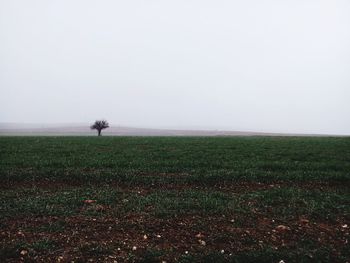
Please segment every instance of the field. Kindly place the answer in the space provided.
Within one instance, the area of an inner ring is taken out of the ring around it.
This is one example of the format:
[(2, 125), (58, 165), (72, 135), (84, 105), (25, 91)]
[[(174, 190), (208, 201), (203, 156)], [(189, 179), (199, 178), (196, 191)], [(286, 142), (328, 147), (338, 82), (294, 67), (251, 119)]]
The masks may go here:
[(7, 262), (173, 262), (346, 262), (350, 260), (350, 138), (281, 137), (14, 137), (0, 137), (0, 262)]

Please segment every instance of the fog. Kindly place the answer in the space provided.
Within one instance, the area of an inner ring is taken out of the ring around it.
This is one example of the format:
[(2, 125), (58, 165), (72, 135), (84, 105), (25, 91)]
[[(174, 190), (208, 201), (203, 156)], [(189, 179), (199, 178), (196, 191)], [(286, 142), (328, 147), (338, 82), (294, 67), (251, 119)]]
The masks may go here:
[(33, 123), (86, 123), (105, 117), (111, 124), (140, 127), (191, 129), (217, 129), (268, 132), (338, 134), (350, 134), (350, 1), (290, 0), (243, 1), (223, 0), (180, 0), (172, 1), (62, 0), (58, 1), (36, 0), (0, 0), (0, 122)]

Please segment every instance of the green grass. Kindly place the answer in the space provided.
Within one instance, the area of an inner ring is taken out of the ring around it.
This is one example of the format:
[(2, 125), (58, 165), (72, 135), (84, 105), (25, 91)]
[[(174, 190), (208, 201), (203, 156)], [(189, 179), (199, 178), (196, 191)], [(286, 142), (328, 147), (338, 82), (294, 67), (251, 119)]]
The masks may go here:
[[(120, 262), (158, 262), (162, 260), (184, 262), (277, 262), (282, 259), (286, 262), (344, 262), (349, 259), (348, 230), (340, 227), (350, 221), (350, 138), (278, 137), (61, 137), (0, 137), (0, 228), (3, 239), (0, 243), (0, 261), (19, 259), (21, 250), (26, 249), (29, 257), (56, 261), (61, 252), (71, 245), (69, 253), (84, 260), (115, 256)], [(207, 247), (200, 246), (194, 235), (207, 230)], [(289, 233), (273, 234), (273, 229), (280, 224), (290, 225), (291, 229)], [(155, 233), (165, 234), (172, 232), (175, 237), (168, 237), (170, 244), (154, 237)], [(304, 228), (298, 225), (300, 218), (306, 218), (311, 222)], [(142, 237), (147, 231), (151, 232), (148, 247)], [(136, 251), (130, 250), (134, 243), (141, 247)], [(83, 202), (88, 199), (97, 201), (91, 205)], [(19, 228), (27, 233), (22, 237), (18, 235)], [(222, 247), (228, 252), (220, 253)], [(88, 221), (80, 224), (85, 217)], [(185, 248), (191, 252), (184, 254)]]
[(276, 188), (269, 190), (255, 192), (246, 194), (240, 197), (244, 203), (260, 212), (278, 216), (279, 218), (286, 217), (284, 218), (295, 217), (305, 215), (309, 217), (318, 218), (331, 219), (337, 216), (344, 215), (342, 216), (350, 215), (350, 196), (348, 190), (338, 191), (326, 191), (307, 189), (300, 189), (293, 187), (284, 187), (282, 188)]
[[(283, 218), (287, 218), (305, 215), (309, 217), (331, 219), (337, 216), (346, 216), (350, 214), (350, 196), (348, 190), (334, 191), (306, 190), (293, 187), (284, 187), (265, 190), (254, 191), (240, 195), (215, 191), (201, 190), (171, 190), (155, 191), (147, 195), (142, 195), (135, 193), (122, 193), (120, 190), (107, 186), (93, 188), (79, 187), (72, 189), (49, 190), (35, 189), (21, 189), (3, 191), (0, 197), (0, 218), (14, 217), (22, 215), (38, 216), (43, 215), (48, 216), (67, 215), (86, 215), (125, 214), (130, 212), (141, 213), (150, 213), (156, 216), (173, 216), (187, 214), (224, 214), (228, 215), (233, 213), (254, 211)], [(93, 209), (97, 205), (103, 205), (109, 207), (102, 212)], [(88, 199), (96, 200), (96, 205), (87, 205), (82, 202)]]
[[(201, 184), (223, 183), (241, 180), (262, 181), (262, 182), (278, 180), (299, 181), (312, 180), (349, 182), (350, 161), (350, 138), (307, 138), (251, 137), (185, 138), (167, 137), (163, 138), (121, 137), (105, 137), (101, 138), (73, 137), (0, 137), (0, 175), (3, 182), (25, 181), (32, 182), (39, 180), (79, 182), (121, 182), (135, 184), (155, 183), (160, 184), (180, 180), (184, 182), (193, 182)], [(161, 173), (179, 173), (185, 175), (180, 178), (156, 176)]]

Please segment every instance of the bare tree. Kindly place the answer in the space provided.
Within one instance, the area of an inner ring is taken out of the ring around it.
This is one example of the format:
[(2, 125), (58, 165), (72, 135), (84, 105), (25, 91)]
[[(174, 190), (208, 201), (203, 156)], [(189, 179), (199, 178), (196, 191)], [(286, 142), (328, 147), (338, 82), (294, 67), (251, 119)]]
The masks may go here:
[(93, 129), (97, 130), (98, 134), (98, 136), (101, 136), (101, 131), (104, 129), (109, 128), (109, 125), (107, 121), (105, 120), (96, 120), (94, 124), (89, 127), (93, 130), (95, 130)]

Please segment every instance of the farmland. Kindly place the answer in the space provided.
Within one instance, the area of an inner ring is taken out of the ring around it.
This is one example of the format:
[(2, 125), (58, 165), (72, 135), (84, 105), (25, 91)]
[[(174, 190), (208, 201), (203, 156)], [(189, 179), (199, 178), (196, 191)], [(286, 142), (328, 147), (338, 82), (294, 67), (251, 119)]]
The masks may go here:
[(280, 262), (345, 262), (350, 260), (350, 138), (340, 137), (100, 137), (0, 137), (0, 262), (72, 262)]

